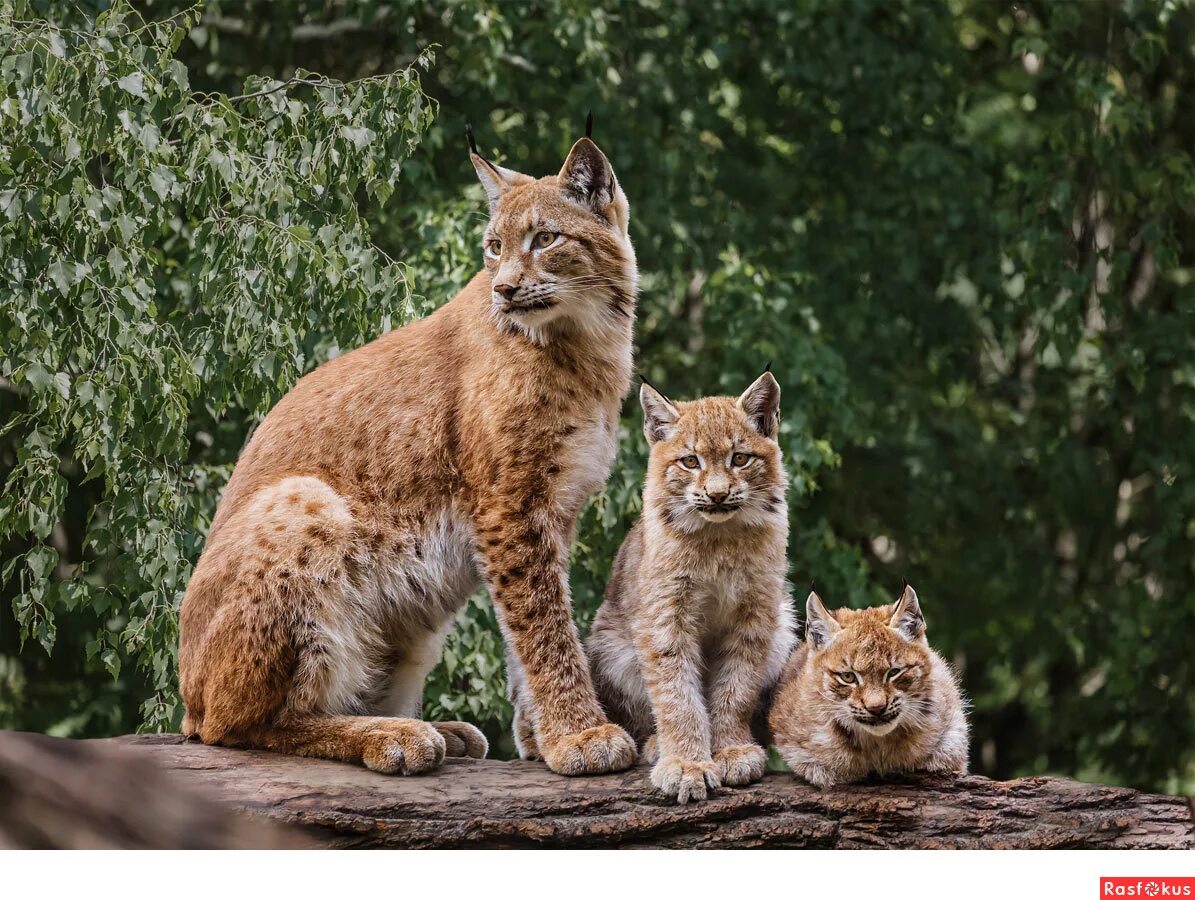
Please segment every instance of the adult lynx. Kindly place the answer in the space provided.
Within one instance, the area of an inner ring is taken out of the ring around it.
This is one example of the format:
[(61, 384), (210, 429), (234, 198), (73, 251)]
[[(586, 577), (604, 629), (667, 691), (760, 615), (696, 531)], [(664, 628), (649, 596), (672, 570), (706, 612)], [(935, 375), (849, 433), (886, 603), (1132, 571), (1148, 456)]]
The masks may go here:
[(485, 266), (457, 297), (433, 314), (320, 367), (300, 381), (264, 420), (237, 463), (182, 606), (180, 662), (186, 733), (214, 743), (359, 762), (379, 772), (414, 773), (437, 766), (447, 754), (484, 756), (482, 733), (463, 723), (426, 723), (416, 719), (425, 675), (435, 663), (455, 613), (483, 578), (493, 594), (508, 648), (509, 675), (523, 718), (518, 724), (553, 770), (569, 775), (618, 770), (634, 762), (634, 744), (622, 729), (608, 723), (598, 704), (570, 613), (567, 556), (584, 499), (603, 484), (615, 451), (620, 403), (629, 386), (637, 269), (628, 231), (629, 205), (603, 152), (587, 137), (576, 142), (558, 175), (535, 179), (492, 164), (473, 151), (470, 157), (489, 198), (490, 220), (484, 238)]

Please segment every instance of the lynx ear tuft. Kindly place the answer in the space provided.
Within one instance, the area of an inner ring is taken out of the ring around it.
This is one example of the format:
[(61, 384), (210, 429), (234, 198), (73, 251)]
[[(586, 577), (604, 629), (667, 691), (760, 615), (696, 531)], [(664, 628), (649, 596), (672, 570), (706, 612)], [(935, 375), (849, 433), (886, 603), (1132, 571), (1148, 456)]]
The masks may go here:
[(738, 405), (747, 416), (755, 430), (765, 437), (775, 438), (778, 432), (779, 418), (780, 386), (770, 371), (770, 367), (738, 398)]
[(806, 603), (806, 617), (805, 628), (806, 640), (815, 652), (826, 648), (842, 628), (825, 607), (815, 590), (808, 595)]
[(905, 640), (915, 641), (923, 637), (926, 631), (926, 623), (919, 604), (918, 595), (905, 578), (903, 590), (893, 607), (893, 612), (888, 625), (898, 632)]
[[(587, 208), (626, 233), (629, 220), (629, 207), (607, 158), (590, 137), (586, 135), (575, 143), (559, 173), (558, 177), (565, 196)], [(587, 130), (591, 128), (591, 117), (587, 124)]]
[(593, 116), (592, 111), (588, 111), (586, 119), (585, 134), (586, 138), (592, 139)]
[(512, 187), (534, 181), (530, 176), (494, 164), (482, 156), (477, 150), (475, 138), (471, 125), (466, 123), (466, 135), (470, 150), (470, 159), (486, 193), (491, 215), (495, 212), (502, 195)]
[(641, 379), (640, 399), (644, 414), (644, 433), (650, 445), (672, 436), (675, 432), (676, 423), (679, 417), (679, 411), (671, 401), (646, 381)]

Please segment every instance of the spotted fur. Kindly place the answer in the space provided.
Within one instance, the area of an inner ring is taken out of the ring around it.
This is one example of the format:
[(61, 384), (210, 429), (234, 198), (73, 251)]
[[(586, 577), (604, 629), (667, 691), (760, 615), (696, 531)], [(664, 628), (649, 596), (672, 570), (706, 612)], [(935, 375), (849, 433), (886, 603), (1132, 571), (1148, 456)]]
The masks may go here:
[(792, 614), (785, 582), (787, 526), (786, 478), (777, 441), (779, 386), (767, 372), (739, 398), (716, 397), (675, 404), (646, 384), (640, 391), (651, 452), (642, 515), (622, 545), (587, 645), (599, 697), (613, 720), (625, 726), (644, 746), (644, 755), (655, 763), (651, 778), (656, 787), (681, 802), (701, 798), (720, 785), (741, 785), (762, 777), (766, 756), (752, 736), (751, 721), (766, 690), (774, 684), (794, 642)]
[(186, 706), (184, 731), (207, 742), (360, 762), (382, 772), (418, 772), (438, 765), (446, 753), (484, 756), (486, 742), (478, 730), (462, 723), (425, 723), (416, 719), (425, 675), (439, 658), (442, 640), (467, 596), (484, 581), (494, 596), (510, 656), (510, 681), (521, 712), (519, 728), (527, 754), (541, 754), (554, 771), (571, 774), (617, 770), (633, 763), (635, 746), (623, 730), (609, 724), (598, 704), (570, 612), (568, 556), (577, 516), (585, 499), (604, 482), (614, 454), (619, 407), (629, 385), (637, 270), (628, 231), (629, 208), (605, 155), (585, 137), (575, 144), (559, 174), (535, 180), (471, 154), (492, 211), (484, 239), (485, 266), (457, 297), (433, 314), (326, 364), (301, 380), (260, 425), (235, 468), (183, 603), (180, 630), (181, 687)]
[(915, 591), (907, 584), (895, 604), (860, 610), (843, 608), (828, 612), (815, 591), (807, 599), (806, 640), (787, 663), (768, 719), (776, 745), (792, 769), (804, 779), (822, 788), (866, 778), (915, 771), (964, 774), (967, 770), (969, 741), (965, 702), (953, 671), (927, 643), (925, 623)]

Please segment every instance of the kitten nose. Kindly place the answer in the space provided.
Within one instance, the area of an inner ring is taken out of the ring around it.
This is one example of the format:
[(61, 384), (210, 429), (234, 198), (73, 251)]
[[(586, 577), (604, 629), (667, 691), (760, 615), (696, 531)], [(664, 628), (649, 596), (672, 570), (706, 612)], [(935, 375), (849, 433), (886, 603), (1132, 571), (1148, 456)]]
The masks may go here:
[(864, 704), (867, 710), (872, 716), (879, 717), (886, 711), (888, 705), (886, 700), (878, 703), (873, 702)]
[(729, 495), (729, 491), (714, 492), (709, 490), (708, 495), (713, 503), (719, 504), (723, 503)]
[(507, 283), (493, 285), (493, 290), (503, 297), (507, 301), (512, 300), (520, 288), (516, 285)]

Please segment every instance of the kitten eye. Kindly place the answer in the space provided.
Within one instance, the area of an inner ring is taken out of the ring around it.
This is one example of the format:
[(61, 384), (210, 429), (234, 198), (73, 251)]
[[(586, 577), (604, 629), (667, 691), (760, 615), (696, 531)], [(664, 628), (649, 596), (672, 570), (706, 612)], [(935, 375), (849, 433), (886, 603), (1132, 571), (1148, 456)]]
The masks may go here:
[(683, 466), (689, 469), (696, 469), (700, 467), (700, 461), (696, 455), (687, 455), (679, 460)]
[(836, 677), (844, 684), (854, 684), (858, 681), (856, 674), (852, 671), (841, 672), (835, 673)]
[(737, 452), (732, 455), (731, 461), (733, 466), (738, 467), (744, 467), (752, 458), (749, 454), (741, 452)]
[(899, 676), (905, 669), (905, 667), (894, 667), (889, 669), (886, 675), (886, 680), (892, 680)]
[(501, 255), (502, 245), (500, 240), (495, 239), (485, 243), (485, 252), (488, 257), (496, 259)]
[(535, 249), (543, 249), (553, 244), (557, 238), (558, 234), (546, 231), (540, 231), (534, 237), (532, 241), (532, 247)]

